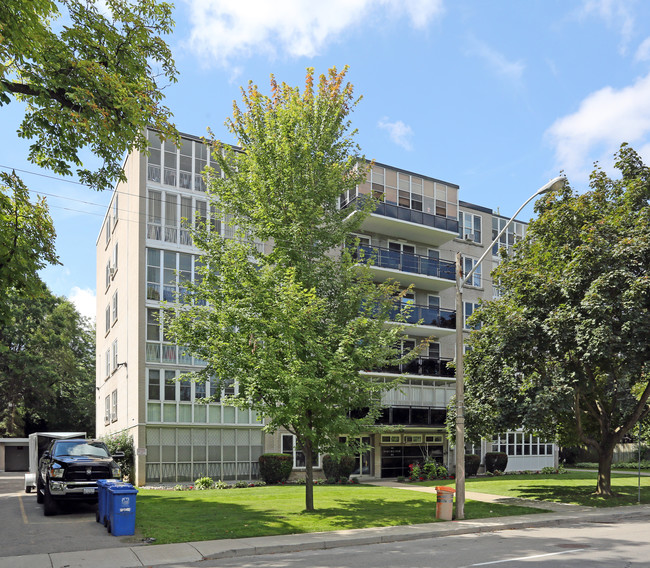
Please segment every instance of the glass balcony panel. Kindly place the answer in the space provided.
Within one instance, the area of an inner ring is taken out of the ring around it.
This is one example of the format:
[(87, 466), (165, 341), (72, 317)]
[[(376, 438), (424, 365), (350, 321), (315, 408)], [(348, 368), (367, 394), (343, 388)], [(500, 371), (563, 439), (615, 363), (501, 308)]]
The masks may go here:
[(159, 165), (148, 164), (148, 180), (155, 182), (160, 183), (161, 177), (161, 169)]

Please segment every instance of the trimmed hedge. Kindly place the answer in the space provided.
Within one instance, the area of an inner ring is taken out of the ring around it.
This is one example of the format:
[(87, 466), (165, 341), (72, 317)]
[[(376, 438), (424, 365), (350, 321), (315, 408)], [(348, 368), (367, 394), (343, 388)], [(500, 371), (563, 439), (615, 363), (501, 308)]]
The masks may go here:
[(485, 455), (485, 461), (486, 471), (492, 473), (496, 471), (504, 472), (507, 466), (508, 461), (508, 457), (506, 453), (502, 452), (487, 452)]
[(342, 456), (338, 459), (333, 458), (330, 454), (323, 456), (322, 460), (323, 472), (326, 479), (333, 479), (338, 480), (342, 478), (348, 479), (356, 467), (356, 460), (354, 456), (346, 455)]
[(293, 457), (288, 454), (278, 454), (270, 453), (261, 455), (258, 460), (260, 476), (266, 484), (274, 484), (286, 481), (289, 477), (293, 468)]
[(465, 454), (465, 473), (467, 477), (477, 475), (480, 464), (480, 456), (475, 454)]

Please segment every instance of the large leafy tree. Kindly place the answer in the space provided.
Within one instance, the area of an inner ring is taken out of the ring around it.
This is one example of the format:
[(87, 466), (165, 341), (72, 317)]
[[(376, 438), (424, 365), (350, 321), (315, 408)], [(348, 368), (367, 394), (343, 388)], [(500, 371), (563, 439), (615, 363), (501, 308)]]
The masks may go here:
[(615, 158), (621, 177), (613, 180), (597, 167), (590, 177), (590, 190), (580, 195), (569, 187), (547, 196), (536, 204), (537, 219), (530, 224), (525, 238), (510, 257), (505, 257), (493, 275), (503, 293), (499, 299), (484, 303), (474, 320), (482, 325), (470, 338), (471, 351), (467, 355), (467, 428), (475, 435), (484, 435), (520, 426), (543, 435), (556, 437), (564, 444), (584, 444), (599, 453), (597, 493), (606, 497), (612, 494), (610, 479), (614, 446), (643, 418), (649, 414), (650, 375), (650, 170), (630, 147), (623, 145)]
[[(41, 285), (36, 273), (48, 263), (55, 264), (59, 262), (54, 249), (55, 231), (44, 198), (31, 202), (28, 190), (19, 178), (13, 174), (0, 172), (0, 294), (4, 296), (7, 290), (13, 287), (27, 294), (40, 290)], [(9, 306), (0, 300), (0, 322)]]
[(381, 366), (396, 357), (395, 343), (401, 332), (399, 326), (389, 328), (383, 323), (394, 304), (395, 285), (374, 285), (367, 268), (363, 270), (343, 243), (360, 224), (367, 210), (350, 215), (337, 207), (340, 194), (365, 179), (364, 162), (359, 160), (348, 117), (355, 104), (352, 85), (344, 82), (345, 73), (333, 69), (314, 86), (313, 69), (308, 70), (304, 91), (271, 80), (272, 96), (263, 95), (253, 83), (243, 93), (243, 110), (235, 104), (233, 117), (227, 124), (243, 148), (243, 153), (218, 143), (215, 152), (225, 177), (211, 176), (210, 190), (214, 206), (221, 211), (234, 231), (234, 238), (222, 238), (209, 228), (195, 234), (196, 244), (205, 251), (202, 279), (191, 291), (172, 325), (176, 339), (208, 363), (197, 380), (211, 376), (222, 382), (237, 380), (239, 392), (229, 403), (254, 409), (266, 419), (268, 433), (283, 428), (294, 434), (306, 461), (306, 510), (313, 510), (313, 460), (320, 452), (340, 450), (339, 435), (355, 436), (372, 427), (379, 410), (381, 391), (395, 385), (363, 379), (359, 372)]
[(91, 435), (94, 431), (94, 401), (95, 349), (93, 328), (66, 299), (54, 296), (41, 282), (38, 290), (34, 287), (29, 295), (12, 288), (4, 292), (10, 311), (8, 317), (0, 323), (0, 436), (21, 436), (37, 430), (85, 430)]
[[(144, 150), (148, 145), (143, 131), (147, 125), (153, 126), (164, 136), (174, 136), (175, 132), (168, 122), (170, 111), (161, 104), (163, 96), (160, 82), (176, 81), (176, 69), (168, 47), (161, 37), (172, 31), (171, 5), (157, 0), (107, 0), (100, 2), (81, 0), (12, 0), (0, 3), (0, 105), (9, 104), (15, 99), (26, 104), (26, 113), (18, 131), (19, 136), (33, 141), (29, 151), (29, 160), (62, 175), (71, 175), (73, 166), (82, 183), (100, 190), (110, 188), (117, 179), (124, 179), (122, 160), (126, 152), (135, 149)], [(83, 166), (82, 152), (89, 151), (100, 160), (99, 167), (91, 169)]]

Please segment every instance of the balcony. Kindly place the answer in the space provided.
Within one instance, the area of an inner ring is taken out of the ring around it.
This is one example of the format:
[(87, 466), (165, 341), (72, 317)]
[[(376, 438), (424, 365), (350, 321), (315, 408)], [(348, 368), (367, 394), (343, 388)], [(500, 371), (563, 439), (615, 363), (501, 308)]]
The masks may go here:
[(409, 304), (409, 311), (405, 313), (402, 307), (397, 307), (391, 315), (390, 320), (395, 321), (397, 314), (401, 312), (404, 313), (406, 323), (417, 324), (413, 326), (407, 326), (406, 329), (409, 336), (426, 337), (433, 335), (439, 337), (454, 334), (456, 325), (456, 311), (436, 308), (415, 304)]
[(446, 359), (423, 357), (419, 357), (407, 363), (389, 366), (372, 371), (371, 374), (389, 375), (396, 374), (394, 375), (402, 374), (414, 376), (440, 377), (445, 378), (455, 378), (455, 370), (447, 368), (447, 364), (452, 360)]
[[(363, 222), (362, 229), (366, 231), (389, 235), (393, 237), (416, 241), (425, 242), (433, 246), (438, 246), (458, 236), (458, 220), (384, 202), (378, 202), (376, 208)], [(355, 210), (360, 208), (369, 197), (362, 195), (352, 199), (341, 208), (344, 209), (349, 208)]]
[(356, 252), (356, 257), (369, 261), (374, 272), (376, 281), (383, 281), (390, 277), (404, 285), (413, 285), (424, 290), (433, 291), (439, 291), (455, 285), (455, 263), (447, 261), (414, 254), (404, 253), (380, 247), (361, 245)]

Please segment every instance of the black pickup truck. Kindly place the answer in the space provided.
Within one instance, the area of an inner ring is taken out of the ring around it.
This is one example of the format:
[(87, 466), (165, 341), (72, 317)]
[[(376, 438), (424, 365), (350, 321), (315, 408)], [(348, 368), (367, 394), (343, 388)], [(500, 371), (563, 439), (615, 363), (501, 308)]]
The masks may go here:
[(59, 502), (77, 500), (92, 502), (97, 500), (97, 479), (121, 478), (121, 467), (115, 460), (124, 457), (124, 453), (110, 454), (106, 445), (100, 441), (80, 439), (54, 439), (40, 458), (36, 482), (37, 488), (37, 502), (44, 505), (44, 515), (48, 516), (56, 514)]

